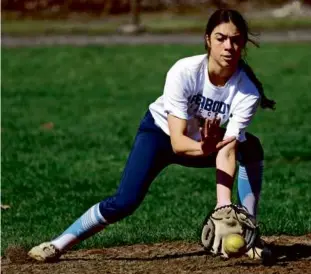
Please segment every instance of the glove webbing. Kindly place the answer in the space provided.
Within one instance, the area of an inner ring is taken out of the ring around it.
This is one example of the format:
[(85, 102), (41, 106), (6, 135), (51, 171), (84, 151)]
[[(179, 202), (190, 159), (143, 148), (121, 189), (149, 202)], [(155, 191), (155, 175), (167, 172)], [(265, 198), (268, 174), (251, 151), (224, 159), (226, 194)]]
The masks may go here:
[[(209, 240), (209, 246), (205, 246), (202, 241), (202, 238), (201, 239), (201, 244), (204, 248), (206, 250), (210, 251), (214, 238), (215, 225), (214, 224), (212, 220), (211, 222), (211, 216), (216, 212), (221, 209), (229, 207), (233, 209), (236, 216), (236, 219), (239, 220), (238, 216), (238, 212), (243, 214), (248, 218), (253, 219), (253, 216), (248, 213), (246, 208), (245, 207), (241, 207), (233, 204), (228, 205), (222, 206), (210, 211), (210, 212), (206, 217), (204, 220), (201, 231), (201, 236), (202, 237), (203, 231), (209, 228), (210, 226), (210, 231), (206, 231), (207, 238), (205, 240)], [(244, 230), (244, 234), (242, 235), (244, 238), (246, 242), (246, 251), (247, 251), (253, 247), (254, 247), (256, 238), (259, 233), (259, 229), (257, 225), (253, 228), (249, 226), (245, 226), (245, 223), (243, 226)], [(208, 221), (209, 222), (211, 223), (207, 226)]]

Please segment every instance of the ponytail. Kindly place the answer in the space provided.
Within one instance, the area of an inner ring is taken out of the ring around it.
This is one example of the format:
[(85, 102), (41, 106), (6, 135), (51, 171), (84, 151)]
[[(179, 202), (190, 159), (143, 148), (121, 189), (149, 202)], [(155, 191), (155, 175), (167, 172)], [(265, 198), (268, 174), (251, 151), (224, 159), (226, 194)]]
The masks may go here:
[(260, 107), (264, 109), (268, 108), (274, 110), (276, 102), (267, 98), (264, 93), (263, 85), (262, 84), (256, 76), (254, 72), (250, 66), (243, 60), (241, 58), (240, 63), (240, 65), (244, 70), (249, 78), (254, 84), (258, 90), (259, 94), (260, 93), (261, 98)]

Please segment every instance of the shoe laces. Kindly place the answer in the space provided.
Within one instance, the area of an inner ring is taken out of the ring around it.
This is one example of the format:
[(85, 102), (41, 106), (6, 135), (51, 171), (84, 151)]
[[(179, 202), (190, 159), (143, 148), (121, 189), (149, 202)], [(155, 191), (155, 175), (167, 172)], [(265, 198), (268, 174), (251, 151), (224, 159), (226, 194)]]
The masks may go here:
[(43, 250), (48, 256), (54, 255), (59, 253), (58, 252), (58, 251), (54, 245), (50, 244), (50, 245), (44, 247)]

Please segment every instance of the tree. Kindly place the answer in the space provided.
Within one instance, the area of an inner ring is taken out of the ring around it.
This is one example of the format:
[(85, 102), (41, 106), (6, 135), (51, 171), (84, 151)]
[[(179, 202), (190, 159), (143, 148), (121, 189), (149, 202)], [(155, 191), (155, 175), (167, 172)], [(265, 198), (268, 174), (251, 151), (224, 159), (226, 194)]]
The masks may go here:
[(140, 0), (131, 0), (130, 4), (131, 12), (131, 24), (138, 26), (140, 25)]
[(141, 25), (141, 21), (140, 16), (141, 16), (140, 1), (142, 0), (130, 0), (130, 23), (121, 27), (119, 30), (120, 30), (120, 32), (128, 34), (134, 34), (141, 33), (145, 31), (145, 28)]

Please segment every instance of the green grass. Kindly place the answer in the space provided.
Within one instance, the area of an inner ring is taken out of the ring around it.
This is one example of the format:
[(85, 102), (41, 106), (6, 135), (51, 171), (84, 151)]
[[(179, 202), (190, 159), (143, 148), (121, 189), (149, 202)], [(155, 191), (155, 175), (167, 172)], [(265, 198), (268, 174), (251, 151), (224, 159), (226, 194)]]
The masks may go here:
[[(150, 103), (161, 94), (166, 71), (178, 58), (202, 53), (202, 46), (126, 46), (74, 48), (70, 47), (2, 49), (2, 203), (11, 205), (10, 209), (2, 212), (2, 251), (10, 244), (21, 244), (27, 248), (56, 236), (92, 205), (113, 194), (116, 189), (140, 119)], [(249, 51), (249, 61), (265, 85), (267, 94), (277, 101), (277, 111), (259, 111), (249, 130), (261, 138), (266, 154), (264, 185), (260, 208), (260, 219), (265, 225), (264, 234), (302, 234), (311, 231), (311, 194), (310, 190), (311, 134), (309, 103), (311, 99), (311, 63), (306, 61), (311, 59), (310, 44), (269, 44)], [(127, 244), (179, 240), (198, 241), (200, 225), (206, 213), (215, 206), (215, 178), (213, 169), (208, 170), (170, 166), (154, 181), (144, 202), (134, 215), (110, 227), (106, 231), (84, 242), (80, 247), (98, 247)], [(54, 130), (43, 129), (41, 125), (48, 122), (54, 122)]]
[[(81, 16), (78, 18), (52, 20), (54, 19), (39, 19), (35, 20), (27, 19), (17, 19), (13, 16), (6, 15), (2, 22), (2, 33), (12, 35), (30, 35), (47, 34), (86, 34), (90, 35), (107, 34), (115, 34), (121, 26), (128, 23), (130, 18), (128, 15), (114, 16), (108, 16), (100, 18), (85, 17)], [(143, 13), (141, 17), (141, 21), (148, 33), (196, 33), (203, 34), (208, 17), (205, 13), (201, 13), (189, 15), (182, 15), (167, 13)], [(261, 17), (261, 18), (249, 16), (248, 20), (253, 31), (259, 31), (299, 29), (311, 29), (311, 18), (306, 16), (283, 18)]]

